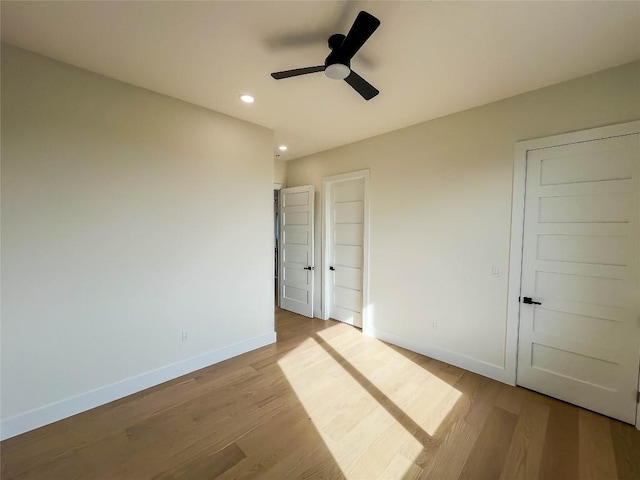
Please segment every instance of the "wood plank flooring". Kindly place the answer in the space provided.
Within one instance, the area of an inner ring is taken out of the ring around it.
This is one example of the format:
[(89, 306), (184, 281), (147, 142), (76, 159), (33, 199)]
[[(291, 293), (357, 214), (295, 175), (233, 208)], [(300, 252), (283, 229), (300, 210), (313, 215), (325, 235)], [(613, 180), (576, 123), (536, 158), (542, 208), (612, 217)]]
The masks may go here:
[(5, 441), (1, 445), (1, 479), (89, 479), (283, 479), (294, 478), (359, 479), (510, 480), (515, 479), (570, 480), (579, 479), (640, 480), (640, 433), (630, 426), (524, 389), (511, 387), (362, 335), (357, 329), (331, 321), (310, 320), (278, 309), (276, 313), (277, 343), (73, 417)]

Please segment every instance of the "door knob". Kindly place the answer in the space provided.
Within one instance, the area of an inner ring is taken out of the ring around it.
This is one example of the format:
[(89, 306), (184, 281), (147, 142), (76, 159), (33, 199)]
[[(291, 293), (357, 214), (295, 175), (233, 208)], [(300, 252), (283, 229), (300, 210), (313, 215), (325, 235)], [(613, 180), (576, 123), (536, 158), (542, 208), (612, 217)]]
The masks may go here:
[(527, 304), (537, 305), (541, 305), (541, 302), (539, 302), (533, 301), (531, 297), (522, 297), (522, 303)]
[(310, 270), (308, 271), (312, 270), (312, 267), (311, 266), (304, 267), (305, 270)]
[(329, 268), (331, 271), (335, 271), (335, 268), (332, 266), (329, 267)]

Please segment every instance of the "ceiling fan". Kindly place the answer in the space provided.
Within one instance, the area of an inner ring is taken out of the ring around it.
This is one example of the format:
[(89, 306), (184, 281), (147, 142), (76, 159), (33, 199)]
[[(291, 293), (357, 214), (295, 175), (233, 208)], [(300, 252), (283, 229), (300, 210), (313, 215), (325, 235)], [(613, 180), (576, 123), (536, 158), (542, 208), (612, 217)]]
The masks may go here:
[(367, 12), (360, 11), (347, 35), (335, 34), (328, 38), (328, 45), (331, 50), (323, 65), (302, 68), (271, 73), (274, 79), (278, 80), (323, 71), (328, 78), (339, 80), (343, 80), (361, 95), (365, 100), (369, 100), (379, 94), (379, 91), (350, 68), (350, 61), (379, 26), (381, 21)]

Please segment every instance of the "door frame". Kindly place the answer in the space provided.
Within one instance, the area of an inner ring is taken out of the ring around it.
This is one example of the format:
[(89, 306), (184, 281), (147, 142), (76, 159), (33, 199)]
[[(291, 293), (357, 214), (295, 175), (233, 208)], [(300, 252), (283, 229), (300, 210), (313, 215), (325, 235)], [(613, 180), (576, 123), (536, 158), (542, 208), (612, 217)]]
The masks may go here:
[[(273, 237), (274, 245), (274, 261), (273, 270), (276, 276), (275, 282), (274, 282), (277, 295), (274, 294), (274, 301), (275, 307), (279, 307), (280, 303), (280, 272), (281, 268), (280, 259), (280, 246), (278, 241), (280, 232), (280, 191), (283, 187), (283, 185), (278, 183), (274, 183), (273, 188), (274, 192), (277, 192), (277, 208), (274, 207), (274, 217), (277, 213), (277, 220), (274, 218), (274, 233)], [(274, 195), (273, 203), (276, 203), (275, 193)]]
[[(507, 311), (505, 366), (505, 377), (511, 385), (516, 385), (517, 377), (517, 357), (520, 311), (520, 298), (523, 252), (524, 220), (527, 154), (531, 151), (560, 146), (640, 133), (640, 120), (535, 139), (516, 143), (515, 149), (512, 196), (512, 207)], [(640, 404), (637, 404), (636, 427), (640, 430)], [(638, 387), (640, 392), (640, 377)], [(640, 345), (638, 354), (640, 358)]]
[(322, 320), (329, 320), (329, 302), (330, 278), (328, 274), (330, 253), (330, 223), (329, 213), (331, 197), (330, 192), (333, 185), (346, 181), (363, 179), (364, 183), (363, 204), (363, 251), (362, 306), (362, 330), (364, 334), (373, 336), (371, 308), (369, 306), (369, 243), (370, 177), (370, 170), (366, 169), (338, 175), (322, 177), (322, 297)]

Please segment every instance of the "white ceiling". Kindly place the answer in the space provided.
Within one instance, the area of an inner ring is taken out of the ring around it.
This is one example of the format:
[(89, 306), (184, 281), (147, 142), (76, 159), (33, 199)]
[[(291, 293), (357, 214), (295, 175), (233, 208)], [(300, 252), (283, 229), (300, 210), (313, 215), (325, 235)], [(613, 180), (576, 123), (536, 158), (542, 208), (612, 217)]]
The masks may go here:
[[(276, 146), (284, 142), (290, 149), (281, 159), (296, 158), (611, 67), (640, 59), (640, 2), (406, 2), (392, 1), (344, 2), (239, 1), (185, 2), (1, 2), (2, 40), (49, 57), (273, 129)], [(271, 78), (269, 72), (321, 64), (328, 53), (326, 39), (333, 33), (346, 33), (359, 10), (366, 10), (381, 20), (381, 26), (352, 62), (352, 68), (381, 91), (380, 95), (367, 103), (344, 82), (330, 80), (321, 73), (277, 81)], [(254, 105), (241, 104), (237, 96), (247, 91), (257, 97)]]

